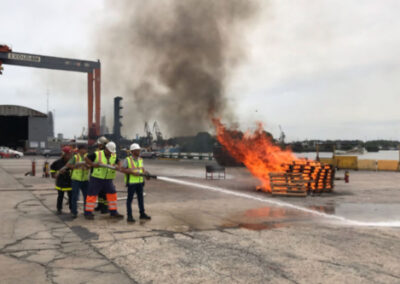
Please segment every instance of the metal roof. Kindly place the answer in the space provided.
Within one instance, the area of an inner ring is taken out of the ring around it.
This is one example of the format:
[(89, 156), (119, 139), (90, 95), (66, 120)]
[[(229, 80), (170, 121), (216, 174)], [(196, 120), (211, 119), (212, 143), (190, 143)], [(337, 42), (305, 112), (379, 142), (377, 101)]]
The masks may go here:
[(0, 105), (0, 116), (26, 116), (43, 117), (47, 117), (47, 115), (46, 114), (27, 107), (14, 105)]

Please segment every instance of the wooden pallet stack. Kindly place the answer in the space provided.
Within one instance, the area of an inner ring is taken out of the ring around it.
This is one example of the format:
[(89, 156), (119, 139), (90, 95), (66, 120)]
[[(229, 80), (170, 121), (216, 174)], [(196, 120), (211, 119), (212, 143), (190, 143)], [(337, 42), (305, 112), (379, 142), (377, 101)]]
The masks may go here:
[(273, 195), (303, 196), (305, 196), (309, 193), (312, 194), (332, 191), (334, 186), (334, 179), (335, 171), (332, 166), (315, 161), (299, 160), (301, 161), (294, 161), (293, 163), (285, 165), (285, 172), (281, 173), (269, 173), (270, 179), (271, 191)]
[(294, 161), (292, 164), (286, 165), (286, 173), (301, 173), (306, 181), (307, 192), (311, 193), (332, 192), (334, 185), (334, 180), (335, 170), (333, 166), (315, 161), (302, 160), (298, 161)]
[(335, 171), (332, 165), (321, 164), (320, 166), (316, 168), (312, 174), (312, 178), (308, 189), (309, 189), (310, 193), (332, 192), (334, 185), (334, 179)]
[(306, 182), (303, 178), (303, 175), (300, 173), (269, 173), (271, 190), (272, 195), (300, 196), (306, 197), (307, 193)]

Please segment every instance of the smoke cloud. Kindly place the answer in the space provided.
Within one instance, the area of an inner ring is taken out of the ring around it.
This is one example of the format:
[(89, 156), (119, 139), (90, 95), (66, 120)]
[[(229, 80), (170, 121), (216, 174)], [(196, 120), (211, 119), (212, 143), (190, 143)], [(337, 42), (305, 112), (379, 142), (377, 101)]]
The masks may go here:
[(124, 133), (136, 133), (141, 130), (144, 121), (158, 120), (163, 128), (170, 135), (188, 135), (211, 128), (211, 116), (216, 116), (233, 119), (234, 115), (224, 90), (231, 71), (245, 58), (245, 34), (256, 14), (257, 6), (253, 0), (171, 0), (161, 1), (157, 0), (135, 1), (127, 0), (123, 1), (115, 1), (107, 8), (111, 15), (107, 25), (101, 28), (99, 47), (102, 61), (107, 63), (104, 73), (104, 94), (111, 96), (122, 96), (124, 105), (123, 115)]

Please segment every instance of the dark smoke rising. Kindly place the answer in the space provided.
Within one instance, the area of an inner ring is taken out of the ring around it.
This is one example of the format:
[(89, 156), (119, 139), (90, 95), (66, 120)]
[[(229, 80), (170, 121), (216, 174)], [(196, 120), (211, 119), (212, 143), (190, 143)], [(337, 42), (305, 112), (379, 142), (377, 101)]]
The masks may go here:
[(176, 0), (162, 1), (156, 0), (136, 1), (116, 1), (108, 8), (112, 14), (111, 24), (101, 29), (101, 59), (107, 64), (105, 74), (105, 94), (114, 96), (118, 95), (124, 97), (124, 119), (125, 133), (140, 133), (145, 120), (157, 120), (170, 135), (186, 135), (209, 129), (211, 125), (210, 117), (214, 115), (233, 118), (233, 112), (229, 109), (225, 92), (225, 87), (230, 71), (244, 58), (245, 52), (243, 45), (245, 28), (254, 16), (256, 9), (255, 2), (248, 0)]

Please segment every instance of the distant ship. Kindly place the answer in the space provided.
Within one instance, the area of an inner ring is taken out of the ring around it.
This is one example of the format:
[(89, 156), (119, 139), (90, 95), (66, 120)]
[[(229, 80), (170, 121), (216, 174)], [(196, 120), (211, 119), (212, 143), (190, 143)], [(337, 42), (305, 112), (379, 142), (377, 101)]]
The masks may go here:
[(355, 147), (355, 148), (345, 151), (341, 150), (337, 150), (335, 151), (335, 155), (345, 155), (352, 154), (361, 155), (365, 153), (365, 149), (362, 147)]
[(378, 146), (366, 146), (365, 149), (366, 147), (366, 151), (371, 152), (379, 152), (379, 150), (380, 150)]

